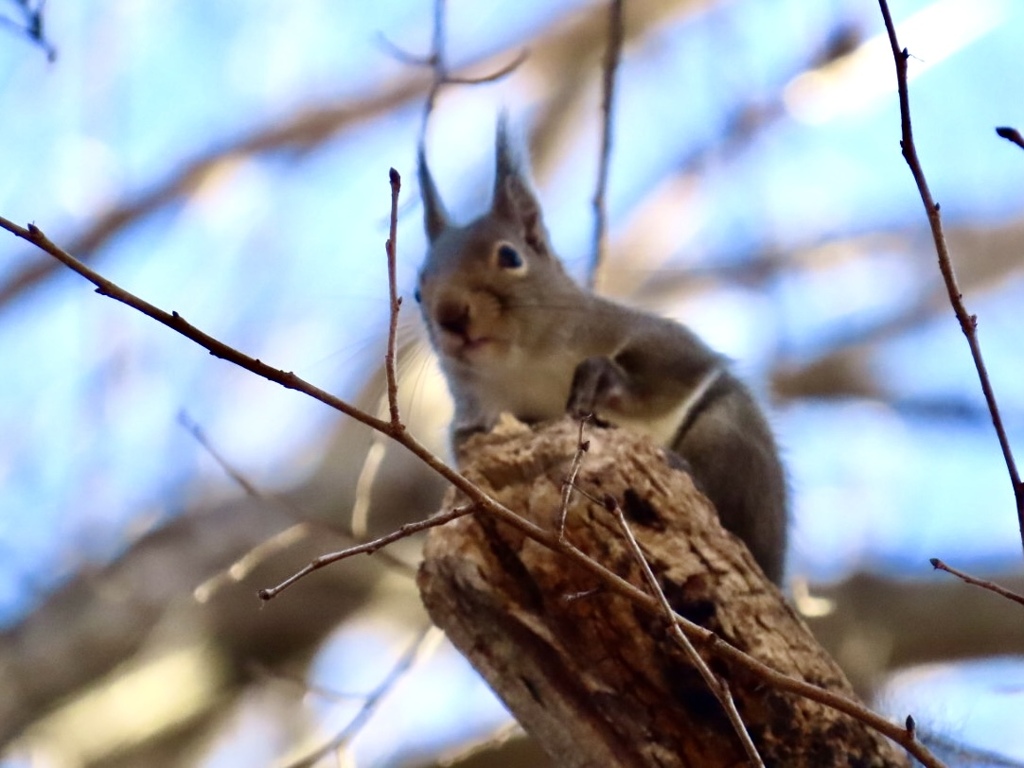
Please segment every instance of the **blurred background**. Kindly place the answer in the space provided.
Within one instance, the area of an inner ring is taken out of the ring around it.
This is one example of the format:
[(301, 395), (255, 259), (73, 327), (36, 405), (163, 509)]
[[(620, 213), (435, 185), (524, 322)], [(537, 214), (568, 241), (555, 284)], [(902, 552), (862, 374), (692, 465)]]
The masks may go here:
[[(95, 294), (88, 283), (8, 233), (0, 233), (0, 680), (0, 766), (536, 766), (544, 763), (468, 666), (429, 626), (412, 584), (417, 542), (321, 570), (265, 606), (254, 596), (315, 556), (435, 511), (444, 488), (405, 455), (322, 405), (232, 367), (140, 314)], [(1009, 481), (964, 339), (946, 300), (922, 206), (900, 153), (894, 70), (877, 4), (866, 0), (627, 0), (608, 193), (609, 257), (600, 291), (686, 322), (729, 357), (771, 408), (794, 488), (789, 586), (812, 626), (876, 708), (901, 720), (908, 714), (943, 737), (1024, 761), (1024, 624), (1018, 607), (930, 569), (930, 556), (1021, 590), (1021, 546)], [(434, 8), (429, 0), (382, 2), (80, 2), (0, 0), (0, 216), (37, 226), (110, 279), (243, 351), (374, 410), (380, 407), (387, 299), (385, 253), (391, 165), (404, 177), (398, 239), (404, 413), (417, 436), (443, 452), (450, 403), (426, 347), (411, 293), (424, 244), (413, 157), (432, 73), (395, 54), (429, 55)], [(1024, 457), (1024, 151), (995, 136), (996, 125), (1024, 126), (1024, 5), (1007, 0), (892, 0), (901, 43), (910, 49), (911, 101), (918, 144), (1013, 444)], [(527, 52), (522, 65), (497, 83), (443, 89), (427, 130), (431, 167), (450, 212), (463, 220), (483, 211), (490, 195), (494, 122), (504, 108), (529, 152), (552, 239), (574, 274), (584, 279), (592, 242), (607, 4), (451, 0), (447, 12), (447, 62), (456, 75), (485, 76)], [(43, 45), (24, 29), (41, 17)], [(955, 765), (998, 764), (956, 756)]]

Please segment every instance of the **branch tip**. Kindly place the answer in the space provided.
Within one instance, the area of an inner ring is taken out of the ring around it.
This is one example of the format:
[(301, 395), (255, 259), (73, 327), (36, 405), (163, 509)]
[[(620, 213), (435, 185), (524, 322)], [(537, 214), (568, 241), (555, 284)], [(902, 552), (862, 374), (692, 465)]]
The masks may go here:
[(1012, 127), (1006, 126), (1002, 126), (995, 129), (998, 136), (1011, 142), (1024, 149), (1024, 138), (1018, 130)]

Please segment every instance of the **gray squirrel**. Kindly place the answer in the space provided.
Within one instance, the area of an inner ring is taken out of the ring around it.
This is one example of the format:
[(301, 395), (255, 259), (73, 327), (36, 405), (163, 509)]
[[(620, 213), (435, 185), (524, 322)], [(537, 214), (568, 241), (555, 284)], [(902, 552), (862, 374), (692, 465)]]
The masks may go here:
[(767, 421), (747, 388), (727, 370), (727, 361), (679, 323), (609, 301), (580, 287), (566, 272), (550, 245), (539, 204), (511, 147), (503, 118), (496, 134), (496, 175), (491, 210), (463, 227), (450, 222), (428, 168), (422, 144), (419, 151), (419, 176), (429, 250), (420, 272), (415, 296), (456, 406), (452, 432), (456, 444), (473, 432), (491, 429), (504, 411), (530, 424), (569, 413), (589, 415), (645, 433), (683, 458), (696, 484), (715, 505), (722, 524), (745, 542), (768, 578), (778, 584), (782, 578), (786, 541), (786, 483), (777, 447)]

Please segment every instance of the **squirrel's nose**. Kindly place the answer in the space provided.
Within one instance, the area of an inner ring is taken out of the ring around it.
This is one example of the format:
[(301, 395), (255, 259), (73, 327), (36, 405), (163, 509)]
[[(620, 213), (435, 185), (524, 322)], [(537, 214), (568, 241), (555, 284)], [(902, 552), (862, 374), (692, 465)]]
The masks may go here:
[(435, 313), (435, 320), (440, 327), (450, 333), (461, 336), (465, 336), (470, 324), (470, 312), (468, 304), (462, 301), (448, 300), (440, 303)]

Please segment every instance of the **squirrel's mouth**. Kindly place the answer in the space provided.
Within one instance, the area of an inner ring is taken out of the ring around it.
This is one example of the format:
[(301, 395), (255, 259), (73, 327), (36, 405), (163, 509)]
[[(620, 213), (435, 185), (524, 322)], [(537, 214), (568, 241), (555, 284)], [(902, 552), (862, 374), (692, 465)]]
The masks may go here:
[(498, 340), (493, 337), (485, 336), (474, 338), (457, 334), (450, 334), (445, 336), (444, 350), (447, 355), (460, 359), (465, 359), (476, 356), (484, 350), (494, 347)]

